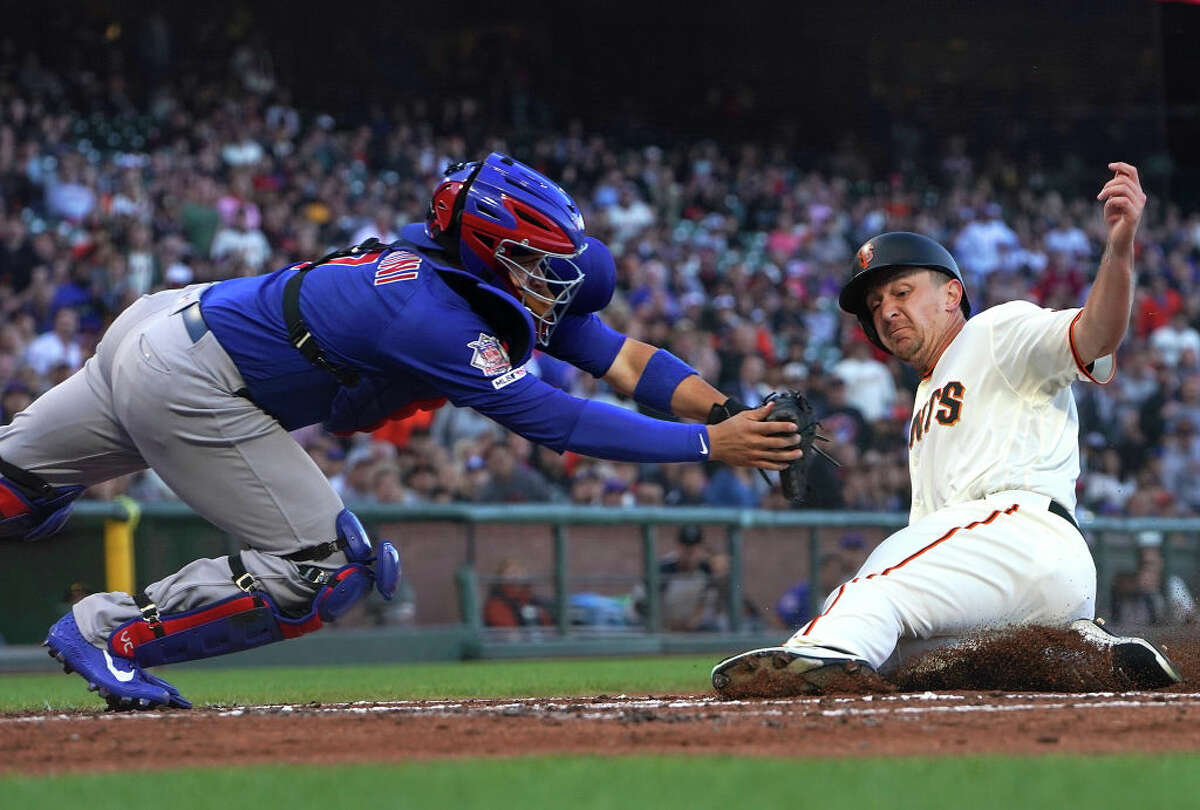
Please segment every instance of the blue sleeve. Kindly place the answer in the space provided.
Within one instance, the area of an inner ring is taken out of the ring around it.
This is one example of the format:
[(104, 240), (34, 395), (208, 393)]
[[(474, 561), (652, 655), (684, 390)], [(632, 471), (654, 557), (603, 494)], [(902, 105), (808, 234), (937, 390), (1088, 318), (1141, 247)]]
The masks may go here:
[(546, 352), (568, 362), (598, 378), (606, 374), (626, 340), (626, 336), (603, 323), (597, 315), (591, 313), (584, 315), (568, 315), (563, 317), (553, 334)]
[(539, 380), (523, 367), (512, 368), (502, 345), (488, 331), (485, 323), (468, 310), (447, 310), (434, 319), (398, 318), (379, 344), (399, 363), (457, 405), (472, 408), (530, 440), (561, 452), (565, 450), (616, 460), (669, 462), (703, 460), (708, 456), (708, 436), (704, 426), (665, 422), (601, 403), (589, 402), (569, 395)]
[(604, 403), (586, 401), (583, 406), (566, 448), (586, 455), (620, 461), (645, 462), (709, 461), (709, 442), (707, 429), (704, 425), (667, 422), (651, 418)]

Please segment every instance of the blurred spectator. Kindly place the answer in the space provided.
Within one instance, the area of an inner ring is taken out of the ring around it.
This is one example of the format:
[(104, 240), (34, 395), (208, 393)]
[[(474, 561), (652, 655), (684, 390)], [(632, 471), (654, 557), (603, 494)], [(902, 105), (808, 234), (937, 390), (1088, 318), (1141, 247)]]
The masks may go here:
[(817, 412), (824, 436), (830, 437), (833, 449), (853, 448), (860, 452), (865, 451), (871, 444), (871, 428), (862, 412), (850, 402), (847, 386), (843, 379), (836, 376), (829, 380), (827, 392), (827, 402), (823, 410)]
[(386, 244), (394, 242), (400, 238), (395, 226), (395, 215), (389, 206), (384, 205), (378, 208), (369, 222), (360, 227), (350, 236), (349, 244), (359, 244), (373, 237)]
[(872, 548), (867, 543), (863, 535), (855, 532), (849, 532), (841, 536), (838, 541), (837, 551), (848, 574), (847, 578), (851, 577), (858, 573), (866, 561)]
[(705, 504), (716, 507), (755, 508), (760, 500), (760, 489), (764, 484), (757, 470), (720, 465), (716, 469), (704, 491)]
[(621, 190), (618, 200), (606, 210), (607, 225), (613, 230), (613, 240), (619, 244), (623, 243), (645, 228), (653, 224), (655, 217), (652, 209), (639, 196), (635, 186), (626, 183)]
[(1166, 365), (1176, 369), (1184, 352), (1191, 352), (1193, 358), (1200, 357), (1200, 332), (1190, 326), (1186, 312), (1180, 311), (1171, 316), (1169, 323), (1154, 330), (1150, 336), (1150, 345)]
[(45, 192), (48, 212), (52, 215), (74, 223), (80, 223), (90, 215), (95, 207), (97, 198), (94, 180), (85, 169), (79, 154), (67, 153), (63, 158), (58, 172), (47, 179)]
[[(676, 550), (659, 559), (659, 605), (662, 630), (691, 632), (717, 629), (720, 591), (710, 564), (710, 554), (703, 544), (703, 532), (698, 525), (685, 525), (678, 531)], [(633, 604), (639, 616), (644, 620), (646, 616), (645, 592), (644, 583), (639, 583), (633, 594)]]
[(72, 372), (81, 368), (84, 360), (82, 348), (79, 338), (79, 316), (77, 311), (69, 307), (64, 307), (56, 313), (52, 330), (41, 334), (30, 343), (26, 353), (25, 362), (39, 375), (48, 375), (52, 367), (60, 364), (68, 367)]
[(704, 467), (699, 464), (685, 464), (676, 467), (678, 477), (674, 485), (668, 492), (665, 499), (666, 505), (679, 506), (702, 506), (707, 504), (705, 493), (708, 485), (708, 477)]
[(331, 484), (345, 502), (349, 503), (370, 501), (376, 497), (375, 478), (375, 471), (383, 464), (392, 462), (395, 457), (395, 448), (391, 445), (378, 442), (361, 443), (348, 453), (341, 471), (331, 479)]
[(62, 597), (62, 602), (67, 605), (73, 605), (96, 591), (88, 584), (83, 582), (74, 582), (68, 586)]
[(1000, 265), (1001, 247), (1013, 249), (1019, 247), (1018, 235), (1003, 221), (1001, 205), (994, 203), (988, 203), (977, 218), (973, 216), (954, 241), (954, 255), (964, 273), (980, 282)]
[(531, 578), (523, 565), (514, 558), (505, 558), (498, 567), (483, 607), (483, 619), (486, 626), (509, 628), (537, 626), (551, 626), (555, 623), (551, 603), (536, 596), (534, 592)]
[(1085, 232), (1073, 222), (1067, 221), (1051, 220), (1051, 226), (1044, 238), (1044, 244), (1048, 251), (1061, 254), (1076, 259), (1086, 259), (1090, 257), (1092, 248), (1089, 240)]
[(34, 397), (27, 384), (20, 380), (15, 380), (6, 387), (0, 400), (0, 424), (8, 425), (15, 415), (25, 409), (33, 401)]
[(385, 462), (375, 465), (371, 472), (370, 479), (370, 500), (382, 504), (413, 504), (414, 499), (402, 482), (400, 466), (393, 462)]
[(265, 269), (266, 262), (270, 255), (270, 246), (263, 232), (253, 224), (254, 218), (248, 205), (236, 210), (230, 223), (217, 232), (212, 244), (211, 255), (215, 261), (229, 261), (237, 274), (243, 268), (253, 274)]
[(1080, 500), (1081, 504), (1099, 514), (1105, 515), (1120, 514), (1135, 488), (1135, 483), (1123, 474), (1120, 454), (1115, 449), (1109, 448), (1100, 452), (1100, 467), (1085, 476), (1083, 490)]
[(627, 483), (623, 480), (618, 478), (610, 478), (604, 482), (601, 497), (601, 506), (620, 507), (632, 506), (635, 501)]
[(743, 355), (740, 364), (736, 383), (728, 393), (734, 398), (740, 401), (748, 407), (754, 408), (760, 405), (771, 390), (765, 383), (764, 378), (766, 365), (762, 357), (756, 354)]
[(8, 287), (13, 293), (21, 293), (29, 285), (32, 269), (38, 262), (38, 256), (34, 251), (32, 241), (29, 237), (27, 225), (18, 217), (10, 217), (0, 222), (3, 227), (0, 238), (0, 286)]
[(1135, 296), (1135, 333), (1140, 337), (1148, 336), (1158, 329), (1169, 324), (1172, 318), (1184, 309), (1184, 302), (1180, 293), (1171, 286), (1164, 275), (1151, 275), (1145, 284), (1139, 286)]
[(1136, 571), (1119, 574), (1114, 577), (1112, 586), (1113, 622), (1122, 626), (1140, 626), (1189, 623), (1197, 620), (1197, 608), (1195, 600), (1183, 580), (1176, 575), (1165, 576), (1161, 548), (1163, 538), (1159, 532), (1142, 532), (1138, 537), (1138, 566)]
[(663, 483), (657, 476), (641, 475), (634, 484), (633, 491), (634, 501), (637, 506), (664, 506), (665, 498)]
[(495, 503), (545, 502), (552, 500), (552, 491), (541, 474), (525, 465), (519, 463), (511, 447), (504, 442), (498, 441), (490, 445), (484, 455), (484, 461), (489, 475), (489, 479), (477, 496), (480, 502)]
[(846, 401), (861, 413), (863, 418), (873, 422), (890, 416), (897, 397), (896, 387), (890, 369), (872, 356), (872, 346), (864, 339), (857, 337), (850, 340), (846, 358), (835, 365), (831, 372), (846, 384)]
[[(776, 616), (785, 627), (794, 630), (799, 629), (815, 616), (810, 606), (813, 595), (813, 583), (808, 580), (802, 580), (791, 586), (780, 596), (775, 605)], [(848, 566), (844, 557), (836, 552), (828, 552), (820, 556), (816, 586), (818, 606), (835, 589), (854, 575), (855, 571)]]
[[(704, 629), (719, 632), (730, 632), (734, 627), (730, 616), (731, 558), (727, 553), (714, 553), (708, 560), (715, 592), (712, 602), (712, 619), (704, 624)], [(739, 632), (755, 633), (762, 632), (764, 628), (762, 615), (753, 601), (744, 596), (740, 605), (740, 625)]]

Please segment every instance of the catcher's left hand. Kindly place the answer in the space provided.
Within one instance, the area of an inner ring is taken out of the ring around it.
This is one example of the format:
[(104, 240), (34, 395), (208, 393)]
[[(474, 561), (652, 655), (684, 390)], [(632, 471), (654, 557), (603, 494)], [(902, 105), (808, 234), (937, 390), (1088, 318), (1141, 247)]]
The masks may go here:
[(781, 471), (780, 477), (783, 494), (793, 503), (799, 504), (804, 501), (807, 489), (806, 466), (805, 456), (812, 450), (837, 466), (839, 462), (820, 448), (813, 445), (815, 441), (830, 441), (817, 432), (819, 425), (811, 405), (799, 391), (787, 391), (782, 393), (772, 393), (764, 400), (764, 404), (774, 404), (767, 420), (792, 422), (796, 427), (797, 447), (803, 451), (803, 456)]
[(751, 410), (732, 399), (721, 405), (714, 406), (708, 420), (708, 434), (711, 446), (710, 459), (735, 466), (781, 471), (800, 459), (795, 428), (789, 425), (786, 430), (781, 430), (782, 426), (772, 420), (770, 403)]

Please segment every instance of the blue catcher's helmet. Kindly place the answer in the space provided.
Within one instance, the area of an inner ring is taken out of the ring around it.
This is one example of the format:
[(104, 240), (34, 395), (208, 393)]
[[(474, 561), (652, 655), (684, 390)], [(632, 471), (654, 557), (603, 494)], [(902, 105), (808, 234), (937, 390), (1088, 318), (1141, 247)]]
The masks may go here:
[(583, 217), (573, 199), (555, 183), (528, 166), (500, 153), (492, 153), (484, 161), (451, 165), (433, 195), (426, 224), (428, 234), (458, 260), (464, 269), (486, 280), (496, 282), (519, 298), (537, 322), (538, 343), (547, 345), (556, 324), (569, 307), (585, 276), (573, 260), (586, 247)]

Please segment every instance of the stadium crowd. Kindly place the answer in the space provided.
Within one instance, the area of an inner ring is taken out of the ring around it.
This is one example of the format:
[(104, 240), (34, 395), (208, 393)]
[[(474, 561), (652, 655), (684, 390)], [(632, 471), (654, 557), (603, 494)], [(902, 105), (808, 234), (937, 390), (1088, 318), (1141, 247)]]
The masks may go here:
[[(264, 272), (373, 236), (392, 241), (403, 224), (423, 220), (430, 192), (448, 161), (504, 150), (557, 178), (581, 205), (590, 231), (611, 245), (618, 262), (618, 292), (603, 316), (628, 334), (668, 348), (730, 394), (753, 406), (772, 390), (798, 387), (814, 400), (840, 469), (815, 459), (810, 507), (900, 511), (908, 510), (907, 432), (916, 381), (908, 370), (868, 345), (855, 322), (837, 310), (836, 295), (857, 244), (884, 230), (917, 230), (945, 243), (959, 260), (976, 310), (1017, 297), (1055, 308), (1081, 305), (1105, 235), (1095, 199), (1061, 193), (1060, 175), (1030, 159), (975, 154), (961, 137), (949, 140), (938, 164), (876, 177), (849, 137), (813, 171), (798, 171), (784, 147), (695, 140), (629, 145), (573, 122), (559, 131), (492, 128), (470, 98), (377, 107), (366, 124), (347, 128), (329, 115), (298, 109), (263, 61), (235, 57), (224, 80), (183, 89), (165, 85), (137, 104), (120, 76), (45, 70), (32, 55), (7, 55), (0, 65), (0, 404), (4, 422), (87, 360), (106, 324), (139, 295), (166, 287)], [(1200, 217), (1154, 199), (1138, 238), (1138, 300), (1116, 380), (1109, 386), (1077, 385), (1083, 449), (1079, 504), (1097, 515), (1200, 515)], [(538, 448), (473, 413), (448, 406), (366, 434), (336, 437), (315, 426), (295, 433), (347, 502), (548, 501), (611, 505), (717, 505), (789, 508), (780, 493), (751, 472), (714, 465), (640, 465), (602, 462)], [(532, 362), (534, 373), (574, 394), (617, 401), (603, 384), (541, 353)], [(173, 497), (151, 472), (96, 487), (92, 496)]]

